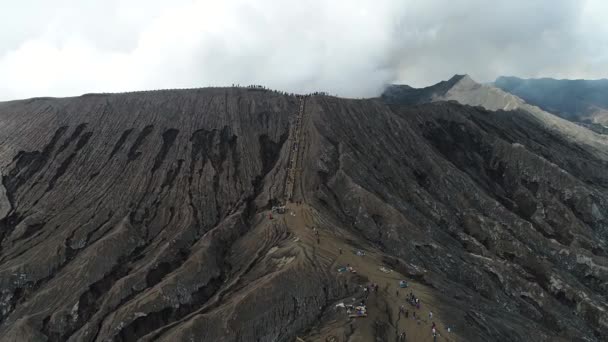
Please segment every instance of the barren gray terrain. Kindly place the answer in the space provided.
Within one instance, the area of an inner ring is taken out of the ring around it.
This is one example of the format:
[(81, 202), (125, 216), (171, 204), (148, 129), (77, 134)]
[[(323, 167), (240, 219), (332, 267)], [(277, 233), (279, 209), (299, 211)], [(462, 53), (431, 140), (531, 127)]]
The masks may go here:
[[(439, 325), (439, 341), (600, 341), (608, 339), (608, 158), (603, 140), (582, 127), (573, 134), (522, 108), (491, 110), (427, 97), (419, 101), (352, 100), (326, 96), (291, 96), (262, 89), (208, 88), (113, 94), (91, 94), (70, 98), (41, 98), (0, 103), (0, 341), (334, 341), (396, 341), (399, 332), (406, 331), (412, 341), (431, 341), (431, 320)], [(368, 296), (368, 317), (351, 319), (335, 305), (361, 298), (368, 283), (379, 283), (381, 290)], [(428, 318), (418, 322), (400, 315), (406, 292), (396, 285), (403, 278), (424, 302), (418, 314)], [(272, 206), (287, 203), (286, 214), (271, 212)], [(347, 264), (357, 268), (357, 274), (336, 271)], [(353, 250), (367, 251), (365, 256), (353, 254)], [(454, 81), (441, 91), (453, 89)]]

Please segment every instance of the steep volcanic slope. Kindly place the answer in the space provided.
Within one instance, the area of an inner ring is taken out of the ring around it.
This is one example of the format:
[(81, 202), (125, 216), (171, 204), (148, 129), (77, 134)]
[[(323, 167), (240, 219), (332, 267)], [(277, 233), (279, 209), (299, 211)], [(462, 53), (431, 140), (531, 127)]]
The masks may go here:
[(608, 79), (594, 80), (559, 80), (547, 78), (537, 79), (523, 79), (515, 77), (498, 77), (494, 83), (496, 87), (513, 94), (538, 107), (572, 121), (583, 121), (608, 126)]
[[(254, 199), (263, 205), (283, 190), (284, 168), (273, 166), (287, 162), (284, 145), (289, 133), (289, 119), (299, 106), (296, 98), (255, 90), (205, 89), (186, 91), (166, 91), (112, 95), (92, 95), (66, 99), (37, 99), (0, 104), (2, 191), (7, 196), (2, 201), (0, 280), (1, 335), (4, 340), (40, 340), (44, 334), (51, 340), (133, 340), (213, 303), (212, 296), (227, 288), (226, 282), (234, 280), (271, 239), (281, 239), (281, 227), (274, 227), (276, 236), (266, 236), (247, 247), (252, 250), (232, 250), (236, 240), (257, 220)], [(252, 326), (259, 324), (270, 337), (276, 321), (257, 314), (257, 319), (247, 318)], [(299, 321), (309, 319), (304, 312)], [(294, 322), (289, 329), (299, 328)]]
[(608, 332), (606, 293), (608, 284), (607, 239), (608, 182), (607, 163), (566, 138), (546, 129), (527, 112), (493, 112), (451, 103), (439, 103), (413, 107), (395, 107), (391, 110), (377, 103), (324, 99), (318, 127), (327, 140), (325, 155), (328, 160), (318, 171), (323, 180), (316, 201), (329, 212), (339, 213), (342, 222), (378, 245), (388, 254), (428, 271), (422, 278), (440, 291), (451, 295), (454, 317), (463, 317), (465, 321), (478, 329), (482, 340), (520, 341), (553, 339), (557, 335), (572, 339), (603, 340)]
[[(429, 319), (416, 324), (401, 317), (396, 282), (406, 276), (423, 302), (422, 315), (432, 308), (444, 339), (472, 341), (584, 340), (599, 341), (608, 337), (606, 292), (608, 284), (608, 175), (601, 145), (588, 145), (550, 128), (534, 115), (523, 111), (492, 111), (444, 102), (412, 106), (389, 105), (377, 100), (348, 100), (322, 96), (300, 98), (257, 89), (204, 89), (87, 96), (65, 99), (38, 99), (0, 103), (0, 240), (0, 341), (59, 341), (293, 341), (298, 335), (305, 340), (394, 341), (402, 328), (419, 341), (432, 341)], [(369, 299), (369, 319), (347, 320), (333, 305), (363, 295), (357, 285), (377, 282), (384, 288)], [(294, 174), (294, 203), (288, 204), (288, 214), (269, 217), (271, 205), (284, 201), (288, 174)], [(338, 274), (337, 268), (348, 263), (358, 268), (357, 275)], [(353, 248), (368, 250), (366, 258), (351, 254)], [(388, 276), (377, 270), (382, 264), (395, 270)], [(455, 334), (445, 334), (444, 323), (454, 327)], [(293, 157), (295, 170), (287, 170)]]

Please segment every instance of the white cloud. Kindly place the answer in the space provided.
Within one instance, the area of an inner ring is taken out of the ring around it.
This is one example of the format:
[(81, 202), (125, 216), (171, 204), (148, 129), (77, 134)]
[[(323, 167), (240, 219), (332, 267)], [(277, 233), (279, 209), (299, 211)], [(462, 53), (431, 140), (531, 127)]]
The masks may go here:
[(254, 83), (295, 92), (325, 90), (345, 96), (372, 96), (378, 93), (386, 82), (401, 81), (416, 85), (425, 85), (464, 71), (484, 82), (504, 73), (524, 76), (607, 77), (606, 62), (608, 27), (603, 19), (606, 8), (602, 0), (579, 1), (569, 0), (547, 1), (521, 0), (506, 2), (490, 2), (479, 0), (450, 1), (376, 0), (325, 1), (179, 0), (169, 2), (157, 0), (134, 0), (82, 1), (68, 0), (44, 1), (24, 0), (0, 5), (3, 10), (0, 14), (0, 100), (37, 96), (67, 96), (90, 92), (189, 87)]

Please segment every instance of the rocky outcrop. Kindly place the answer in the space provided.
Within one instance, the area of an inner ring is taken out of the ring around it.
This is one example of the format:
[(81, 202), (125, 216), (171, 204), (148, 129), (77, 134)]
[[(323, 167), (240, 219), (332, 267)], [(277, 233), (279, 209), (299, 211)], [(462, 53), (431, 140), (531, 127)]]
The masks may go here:
[(6, 193), (6, 190), (2, 184), (0, 184), (0, 220), (5, 218), (11, 210), (12, 208)]

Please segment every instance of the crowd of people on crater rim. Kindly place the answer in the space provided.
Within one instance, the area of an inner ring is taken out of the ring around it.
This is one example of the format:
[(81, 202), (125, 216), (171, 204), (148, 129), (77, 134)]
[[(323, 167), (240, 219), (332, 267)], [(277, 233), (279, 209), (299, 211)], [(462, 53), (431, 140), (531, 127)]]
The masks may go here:
[[(412, 290), (406, 297), (406, 301), (412, 308), (412, 319), (417, 321), (418, 326), (422, 322), (426, 323), (427, 321), (422, 321), (422, 318), (419, 312), (422, 304), (420, 298), (416, 297)], [(429, 310), (428, 315), (428, 319), (431, 323), (431, 333), (435, 341), (439, 335), (438, 328), (436, 324), (433, 320), (433, 312)], [(399, 310), (399, 314), (404, 316), (408, 320), (411, 313), (404, 303), (403, 305), (401, 305)], [(405, 341), (406, 336), (406, 332), (404, 330), (399, 336), (399, 341)], [(448, 333), (451, 333), (451, 328), (449, 326), (445, 328)], [(396, 295), (399, 296), (398, 289)]]
[[(239, 84), (232, 83), (232, 88), (242, 88), (254, 90), (260, 90), (272, 92), (288, 96), (304, 97), (317, 96), (331, 96), (328, 92), (320, 91), (313, 92), (306, 94), (300, 94), (292, 93), (284, 91), (271, 89), (265, 86), (256, 84), (243, 86)], [(333, 95), (334, 97), (338, 95)]]
[[(420, 312), (422, 304), (421, 300), (411, 290), (406, 297), (406, 303), (411, 306), (411, 319), (416, 320), (417, 324), (427, 323), (427, 321), (422, 319)], [(377, 293), (379, 289), (379, 285), (375, 283), (373, 283), (363, 286), (364, 298), (359, 305), (365, 305), (370, 293)], [(438, 327), (433, 320), (433, 311), (428, 311), (428, 319), (431, 323), (431, 333), (435, 342), (439, 336)], [(410, 308), (405, 305), (407, 304), (402, 304), (399, 309), (399, 318), (403, 315), (406, 319), (410, 319)], [(401, 331), (398, 336), (398, 341), (406, 341), (406, 331)], [(451, 327), (447, 326), (446, 330), (449, 334), (451, 331)], [(399, 297), (399, 290), (396, 290), (396, 296)]]

